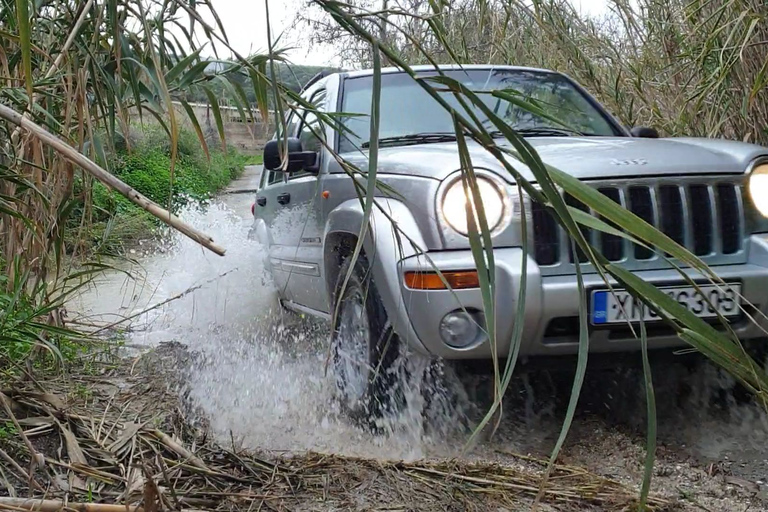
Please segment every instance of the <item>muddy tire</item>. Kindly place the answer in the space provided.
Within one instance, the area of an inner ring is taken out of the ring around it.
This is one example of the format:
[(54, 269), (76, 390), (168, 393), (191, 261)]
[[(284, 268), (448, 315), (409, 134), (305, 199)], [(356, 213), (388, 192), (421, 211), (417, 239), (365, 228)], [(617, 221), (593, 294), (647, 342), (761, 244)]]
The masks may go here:
[[(337, 399), (345, 413), (362, 426), (375, 430), (377, 421), (384, 416), (397, 413), (402, 405), (402, 391), (397, 384), (401, 381), (396, 366), (400, 348), (400, 340), (393, 330), (369, 270), (368, 262), (364, 255), (360, 255), (353, 263), (351, 256), (345, 258), (340, 270), (335, 289), (334, 302), (338, 307), (332, 338), (332, 357)], [(344, 283), (351, 266), (352, 272), (345, 288)]]

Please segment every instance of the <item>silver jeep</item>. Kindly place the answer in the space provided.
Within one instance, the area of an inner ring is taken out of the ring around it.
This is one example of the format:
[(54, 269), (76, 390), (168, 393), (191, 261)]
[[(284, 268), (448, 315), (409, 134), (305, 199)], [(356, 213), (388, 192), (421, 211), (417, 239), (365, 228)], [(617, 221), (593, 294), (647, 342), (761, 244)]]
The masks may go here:
[[(358, 259), (352, 258), (364, 219), (365, 180), (359, 177), (357, 188), (333, 153), (365, 171), (368, 167), (367, 153), (373, 78), (371, 69), (318, 77), (301, 95), (324, 112), (339, 113), (349, 131), (337, 130), (300, 108), (286, 117), (287, 134), (280, 133), (264, 147), (264, 172), (256, 200), (253, 231), (268, 251), (268, 264), (284, 307), (328, 319), (337, 301), (340, 305), (334, 336), (334, 363), (343, 397), (351, 410), (372, 413), (392, 381), (386, 372), (404, 345), (429, 356), (447, 359), (490, 359), (491, 355), (475, 265), (469, 246), (459, 156), (451, 116), (408, 75), (397, 69), (381, 70), (381, 111), (377, 179), (382, 183)], [(660, 138), (652, 128), (625, 129), (585, 90), (565, 75), (551, 71), (507, 66), (444, 66), (441, 71), (475, 91), (513, 89), (554, 106), (556, 115), (576, 130), (566, 132), (548, 120), (486, 94), (487, 104), (531, 143), (545, 162), (578, 178), (654, 225), (705, 261), (732, 287), (725, 290), (710, 286), (701, 288), (742, 339), (760, 338), (762, 331), (741, 311), (739, 293), (753, 306), (768, 312), (768, 148), (742, 142), (699, 138)], [(498, 161), (479, 145), (468, 141), (495, 247), (498, 353), (507, 356), (514, 324), (524, 322), (520, 356), (567, 355), (577, 352), (579, 299), (575, 265), (581, 265), (588, 296), (591, 353), (639, 351), (640, 343), (628, 326), (642, 317), (648, 321), (649, 347), (668, 348), (684, 345), (669, 328), (627, 293), (609, 294), (602, 279), (580, 253), (573, 253), (568, 238), (550, 214), (536, 203), (526, 205), (529, 229), (525, 317), (515, 317), (522, 270), (521, 207), (516, 186)], [(685, 283), (663, 256), (619, 237), (597, 232), (586, 232), (592, 245), (608, 259), (662, 288), (697, 315), (708, 319), (717, 316), (696, 290)], [(287, 140), (288, 159), (282, 163), (278, 146)], [(528, 180), (534, 177), (520, 161), (513, 164)], [(433, 67), (415, 67), (418, 74), (436, 75)], [(352, 273), (341, 298), (337, 297), (351, 265)], [(443, 97), (458, 108), (455, 98), (447, 92)]]

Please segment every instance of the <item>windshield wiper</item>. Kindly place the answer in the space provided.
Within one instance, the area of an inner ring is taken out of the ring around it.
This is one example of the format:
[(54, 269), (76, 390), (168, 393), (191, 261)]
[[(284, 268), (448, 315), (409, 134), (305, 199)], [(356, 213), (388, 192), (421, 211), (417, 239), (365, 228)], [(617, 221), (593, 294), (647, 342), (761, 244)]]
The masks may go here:
[[(428, 143), (451, 142), (456, 141), (456, 137), (455, 133), (449, 132), (427, 132), (421, 133), (396, 136), (382, 138), (378, 140), (380, 146), (395, 145), (408, 145), (424, 143)], [(362, 143), (362, 148), (370, 148), (370, 141)]]
[[(551, 128), (522, 128), (516, 129), (512, 128), (518, 133), (523, 136), (588, 136), (589, 134), (573, 131), (568, 131), (563, 129)], [(495, 138), (498, 137), (504, 137), (504, 134), (500, 131), (490, 131), (490, 135)]]

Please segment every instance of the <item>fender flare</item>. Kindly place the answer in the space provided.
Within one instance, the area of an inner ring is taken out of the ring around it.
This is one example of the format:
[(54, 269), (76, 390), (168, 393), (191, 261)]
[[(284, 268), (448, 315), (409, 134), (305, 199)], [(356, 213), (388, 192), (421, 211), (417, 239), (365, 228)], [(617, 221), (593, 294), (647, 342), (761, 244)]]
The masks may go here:
[[(370, 220), (363, 242), (363, 249), (370, 263), (373, 278), (392, 327), (402, 340), (411, 347), (428, 356), (429, 352), (424, 346), (413, 329), (402, 293), (400, 263), (402, 259), (420, 254), (425, 251), (426, 246), (420, 229), (412, 213), (404, 203), (395, 199), (377, 198), (370, 216)], [(328, 216), (323, 237), (324, 271), (330, 307), (334, 307), (333, 296), (337, 273), (331, 266), (337, 264), (333, 256), (339, 236), (345, 237), (354, 236), (356, 241), (360, 235), (365, 217), (363, 206), (358, 198), (342, 202)]]

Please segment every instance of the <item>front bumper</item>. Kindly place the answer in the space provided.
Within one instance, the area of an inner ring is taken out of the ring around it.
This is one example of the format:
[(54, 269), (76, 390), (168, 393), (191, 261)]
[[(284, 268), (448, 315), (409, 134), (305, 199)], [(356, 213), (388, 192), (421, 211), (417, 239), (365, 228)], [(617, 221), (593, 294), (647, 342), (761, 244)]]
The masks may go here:
[[(518, 296), (521, 285), (523, 254), (519, 247), (494, 250), (497, 283), (496, 306), (497, 353), (502, 357), (508, 354), (515, 323), (522, 320), (524, 324), (520, 356), (550, 356), (576, 354), (578, 348), (578, 329), (579, 293), (576, 276), (542, 276), (539, 268), (532, 258), (528, 259), (525, 308), (523, 318), (516, 318)], [(461, 307), (483, 310), (481, 292), (477, 289), (425, 291), (407, 289), (403, 283), (403, 274), (408, 271), (429, 270), (434, 265), (442, 271), (472, 269), (475, 265), (470, 251), (443, 251), (428, 253), (430, 262), (423, 256), (413, 256), (399, 261), (399, 285), (408, 318), (403, 320), (408, 326), (406, 338), (415, 336), (423, 347), (433, 355), (448, 359), (485, 359), (493, 357), (491, 345), (486, 341), (465, 349), (452, 348), (444, 343), (439, 333), (439, 324), (444, 315)], [(768, 235), (752, 235), (748, 245), (748, 261), (744, 264), (711, 267), (724, 281), (737, 280), (742, 281), (742, 293), (748, 303), (764, 313), (768, 313)], [(640, 350), (640, 342), (624, 324), (609, 328), (590, 328), (590, 352), (624, 352)], [(655, 349), (687, 346), (666, 325), (648, 324), (649, 347)], [(747, 318), (734, 321), (732, 327), (742, 341), (765, 336), (763, 329), (768, 329), (768, 323), (752, 312), (751, 316), (761, 323), (757, 325)], [(674, 269), (636, 272), (638, 276), (649, 282), (667, 285), (682, 283), (682, 279)], [(583, 274), (585, 287), (605, 287), (599, 274)], [(687, 274), (699, 282), (702, 277), (699, 273), (688, 269)]]

